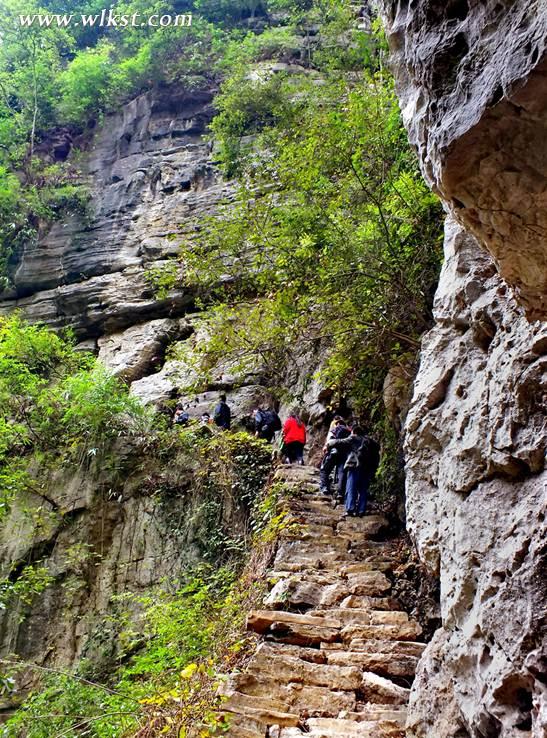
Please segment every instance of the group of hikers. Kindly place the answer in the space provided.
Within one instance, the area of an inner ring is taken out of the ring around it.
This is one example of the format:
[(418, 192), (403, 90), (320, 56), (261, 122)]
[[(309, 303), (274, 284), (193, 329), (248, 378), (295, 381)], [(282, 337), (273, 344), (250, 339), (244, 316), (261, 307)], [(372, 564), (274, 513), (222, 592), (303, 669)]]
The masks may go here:
[[(370, 484), (374, 478), (380, 459), (380, 446), (359, 424), (346, 421), (341, 415), (336, 415), (331, 423), (323, 450), (320, 472), (320, 492), (324, 495), (333, 497), (336, 502), (344, 501), (347, 516), (365, 516)], [(307, 440), (307, 428), (296, 410), (291, 411), (284, 425), (275, 409), (269, 406), (255, 408), (252, 413), (251, 427), (256, 437), (272, 443), (280, 430), (280, 452), (283, 463), (304, 465), (304, 451)], [(221, 394), (212, 416), (206, 412), (201, 415), (200, 422), (205, 425), (214, 425), (223, 430), (230, 430), (232, 422), (232, 413), (225, 394)], [(190, 415), (181, 404), (177, 406), (173, 420), (175, 425), (187, 425), (190, 421)], [(332, 492), (333, 481), (335, 486), (334, 496)]]
[(350, 516), (364, 516), (367, 507), (369, 487), (374, 478), (380, 462), (380, 448), (377, 442), (366, 433), (365, 429), (356, 423), (350, 424), (341, 416), (335, 416), (328, 433), (326, 443), (323, 449), (323, 457), (320, 468), (320, 492), (325, 495), (331, 495), (331, 476), (334, 471), (334, 479), (336, 486), (335, 498), (345, 501), (346, 513)]

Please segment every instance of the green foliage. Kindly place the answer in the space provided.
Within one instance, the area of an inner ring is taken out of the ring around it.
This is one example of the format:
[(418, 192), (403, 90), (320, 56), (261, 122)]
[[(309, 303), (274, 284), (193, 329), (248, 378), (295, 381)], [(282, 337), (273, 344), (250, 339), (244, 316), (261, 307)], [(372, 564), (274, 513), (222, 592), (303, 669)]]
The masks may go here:
[[(223, 154), (237, 152), (235, 164), (241, 172), (240, 200), (207, 224), (201, 244), (183, 246), (183, 259), (189, 282), (202, 284), (204, 295), (216, 294), (217, 303), (209, 314), (209, 342), (204, 360), (210, 364), (228, 352), (241, 356), (260, 353), (274, 378), (296, 359), (293, 346), (321, 347), (326, 359), (322, 378), (341, 392), (351, 391), (361, 406), (376, 400), (385, 370), (407, 352), (416, 349), (421, 333), (429, 326), (431, 299), (440, 264), (440, 208), (422, 180), (403, 131), (391, 80), (385, 73), (363, 71), (359, 79), (325, 75), (320, 86), (306, 77), (277, 82), (286, 108), (270, 126), (266, 123), (254, 147), (243, 151), (232, 143), (255, 116), (254, 106), (246, 107), (257, 81), (249, 79), (246, 90), (238, 92), (230, 82), (223, 89), (214, 130), (224, 143)], [(220, 281), (229, 262), (231, 280)], [(226, 166), (233, 169), (234, 163), (228, 158)]]
[[(120, 665), (107, 684), (93, 682), (80, 674), (52, 674), (43, 680), (42, 688), (30, 696), (16, 713), (0, 730), (2, 738), (43, 738), (58, 735), (74, 738), (83, 735), (93, 738), (121, 738), (130, 732), (136, 736), (178, 738), (191, 728), (199, 728), (203, 737), (216, 735), (226, 726), (218, 715), (223, 703), (217, 691), (223, 674), (230, 673), (253, 642), (245, 632), (245, 615), (263, 593), (262, 570), (253, 558), (241, 576), (233, 567), (215, 568), (204, 566), (188, 574), (187, 580), (181, 584), (144, 595), (125, 594), (118, 597)], [(280, 500), (278, 490), (272, 495), (266, 493), (267, 503), (257, 502), (262, 522), (275, 519)], [(123, 613), (138, 610), (138, 623), (132, 622)], [(261, 533), (261, 539), (268, 545), (273, 541)]]
[(82, 50), (59, 76), (58, 80), (61, 92), (60, 112), (64, 120), (78, 123), (87, 119), (97, 111), (102, 109), (109, 96), (113, 75), (111, 62), (112, 44), (103, 43), (94, 48)]
[(175, 259), (163, 264), (153, 266), (145, 272), (145, 278), (154, 291), (157, 300), (166, 300), (170, 293), (181, 281), (181, 274), (180, 263)]
[(12, 604), (17, 601), (24, 605), (30, 605), (35, 596), (43, 592), (52, 582), (53, 578), (47, 568), (40, 564), (32, 564), (24, 567), (22, 571), (14, 582), (7, 578), (0, 580), (0, 609), (5, 610)]
[(44, 681), (43, 689), (30, 696), (22, 707), (8, 723), (0, 728), (0, 735), (4, 738), (50, 738), (61, 735), (70, 738), (85, 736), (91, 738), (121, 738), (127, 729), (135, 725), (138, 708), (134, 700), (78, 679), (68, 674), (49, 675)]
[(90, 357), (76, 351), (70, 339), (53, 333), (43, 326), (26, 324), (17, 314), (7, 319), (0, 319), (0, 449), (0, 517), (6, 514), (13, 498), (28, 490), (40, 495), (43, 482), (32, 478), (26, 460), (39, 455), (45, 459), (50, 454), (61, 460), (80, 463), (104, 454), (114, 438), (120, 435), (137, 435), (150, 425), (150, 416), (128, 393), (127, 388)]
[(201, 447), (199, 451), (200, 465), (196, 480), (197, 498), (203, 501), (198, 509), (194, 523), (196, 540), (205, 559), (210, 561), (237, 560), (246, 549), (249, 542), (250, 531), (243, 532), (240, 538), (235, 538), (224, 513), (225, 508), (240, 510), (242, 519), (247, 518), (267, 479), (271, 469), (271, 446), (265, 442), (243, 433), (219, 433)]

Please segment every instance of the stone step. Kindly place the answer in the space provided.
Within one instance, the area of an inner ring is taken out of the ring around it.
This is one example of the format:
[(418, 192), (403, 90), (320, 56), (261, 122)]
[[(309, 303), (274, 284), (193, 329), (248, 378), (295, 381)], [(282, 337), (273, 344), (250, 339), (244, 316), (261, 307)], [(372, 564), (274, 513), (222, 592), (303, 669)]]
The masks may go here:
[(268, 635), (286, 643), (306, 646), (339, 640), (340, 636), (341, 622), (334, 618), (320, 618), (277, 610), (265, 611), (252, 611), (247, 618), (247, 629), (262, 635)]
[(390, 528), (389, 521), (383, 515), (366, 515), (362, 518), (358, 518), (346, 517), (341, 520), (337, 528), (337, 532), (342, 533), (355, 533), (364, 536), (377, 536)]
[(231, 695), (242, 694), (247, 698), (264, 700), (263, 704), (276, 710), (280, 704), (284, 705), (284, 711), (303, 715), (317, 717), (324, 717), (337, 716), (344, 711), (355, 711), (359, 709), (355, 690), (332, 689), (327, 686), (308, 684), (300, 682), (282, 682), (272, 677), (271, 673), (262, 674), (245, 672), (231, 676), (224, 688), (224, 692), (229, 700)]
[(413, 677), (415, 673), (418, 661), (418, 657), (401, 654), (389, 654), (373, 652), (335, 651), (326, 651), (328, 664), (347, 666), (352, 666), (381, 675), (400, 677)]
[(246, 717), (233, 714), (224, 715), (228, 726), (227, 730), (223, 731), (222, 735), (231, 738), (265, 738), (266, 733), (264, 725), (258, 721)]
[(387, 722), (383, 724), (375, 722), (357, 722), (352, 720), (338, 719), (319, 719), (308, 719), (304, 728), (284, 728), (277, 731), (270, 731), (271, 738), (300, 738), (304, 735), (308, 738), (404, 738), (404, 733), (399, 726)]
[(343, 626), (354, 624), (374, 625), (389, 624), (394, 625), (405, 624), (409, 622), (409, 617), (407, 613), (403, 611), (392, 611), (351, 608), (344, 608), (339, 607), (328, 609), (314, 609), (309, 612), (309, 616), (326, 617), (334, 617), (341, 622)]
[[(345, 626), (342, 630), (341, 635), (342, 639), (345, 643), (349, 643), (350, 650), (355, 650), (354, 641), (370, 639), (379, 640), (414, 640), (421, 635), (422, 630), (419, 624), (413, 620), (408, 623), (396, 624), (384, 624), (372, 625), (353, 624)], [(326, 642), (332, 642), (333, 639), (325, 639)]]
[[(399, 640), (395, 639), (391, 640), (371, 639), (357, 639), (351, 642), (351, 652), (359, 652), (389, 654), (411, 656), (415, 657), (419, 659), (422, 655), (426, 647), (425, 643), (408, 640)], [(336, 643), (328, 644), (328, 650), (336, 650)]]
[(284, 727), (298, 726), (301, 722), (299, 715), (276, 711), (270, 708), (258, 706), (253, 706), (240, 701), (235, 696), (225, 705), (223, 705), (223, 710), (229, 714), (236, 714), (241, 718), (251, 720), (253, 725), (259, 724), (265, 726), (276, 725)]
[(362, 678), (362, 690), (366, 702), (373, 703), (400, 705), (407, 705), (410, 693), (410, 689), (394, 684), (391, 680), (371, 672), (364, 672)]
[(340, 602), (339, 607), (344, 609), (349, 608), (382, 610), (397, 611), (401, 609), (400, 603), (395, 598), (389, 597), (385, 598), (377, 597), (350, 595)]
[(329, 499), (317, 494), (318, 484), (317, 470), (306, 467), (285, 467), (277, 474), (290, 489), (290, 519), (296, 525), (281, 537), (270, 576), (271, 589), (264, 602), (265, 609), (249, 612), (247, 628), (261, 636), (261, 641), (242, 672), (232, 674), (222, 688), (225, 712), (231, 722), (226, 734), (232, 738), (354, 738), (403, 738), (410, 689), (400, 684), (410, 685), (425, 645), (416, 641), (422, 630), (389, 594), (392, 586), (385, 572), (393, 572), (397, 557), (393, 543), (377, 540), (390, 526), (382, 515), (369, 515), (362, 518), (343, 518), (341, 506), (334, 510)]
[(317, 686), (340, 691), (354, 691), (360, 689), (362, 685), (362, 671), (355, 667), (351, 667), (311, 663), (294, 656), (284, 654), (268, 648), (268, 644), (262, 644), (250, 661), (246, 671), (262, 679), (267, 675), (282, 683), (287, 684), (293, 682), (306, 685)]
[(326, 572), (304, 572), (299, 575), (291, 572), (274, 572), (272, 575), (277, 581), (267, 598), (266, 603), (274, 608), (293, 607), (333, 607), (350, 596), (359, 597), (371, 597), (384, 594), (391, 589), (391, 583), (382, 572), (374, 570), (351, 575), (346, 577)]
[[(336, 717), (343, 712), (352, 712), (357, 710), (357, 699), (354, 691), (333, 690), (323, 687), (298, 683), (291, 683), (275, 694), (275, 698), (268, 696), (252, 696), (235, 690), (226, 695), (226, 700), (223, 704), (223, 709), (227, 712), (246, 715), (262, 722), (262, 716), (266, 717), (270, 724), (288, 725), (286, 715), (300, 715), (304, 714), (310, 717)], [(271, 721), (270, 717), (278, 714), (282, 715), (282, 722)], [(264, 693), (271, 691), (271, 685), (264, 685)], [(290, 723), (296, 725), (299, 723)]]
[(388, 721), (403, 727), (406, 725), (407, 713), (407, 707), (382, 704), (367, 703), (358, 705), (359, 712), (352, 713), (348, 713), (347, 718), (356, 721)]

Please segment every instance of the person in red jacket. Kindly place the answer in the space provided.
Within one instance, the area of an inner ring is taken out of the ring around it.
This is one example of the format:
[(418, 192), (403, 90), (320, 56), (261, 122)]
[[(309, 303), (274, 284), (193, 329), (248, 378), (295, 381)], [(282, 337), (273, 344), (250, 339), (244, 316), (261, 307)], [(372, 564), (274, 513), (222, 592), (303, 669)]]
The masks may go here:
[(304, 464), (303, 454), (307, 438), (306, 433), (306, 426), (298, 416), (296, 412), (292, 411), (289, 416), (283, 427), (283, 440), (282, 455), (286, 458), (288, 463), (293, 463)]

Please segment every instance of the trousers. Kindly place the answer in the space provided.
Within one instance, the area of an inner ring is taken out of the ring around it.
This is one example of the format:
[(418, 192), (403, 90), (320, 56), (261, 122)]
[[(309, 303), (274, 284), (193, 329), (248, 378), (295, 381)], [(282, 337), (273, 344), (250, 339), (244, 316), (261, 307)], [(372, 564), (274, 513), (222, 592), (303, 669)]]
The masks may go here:
[(347, 475), (345, 501), (346, 511), (363, 515), (365, 514), (368, 500), (368, 492), (370, 484), (370, 479), (368, 474), (360, 467), (353, 467), (346, 470)]

